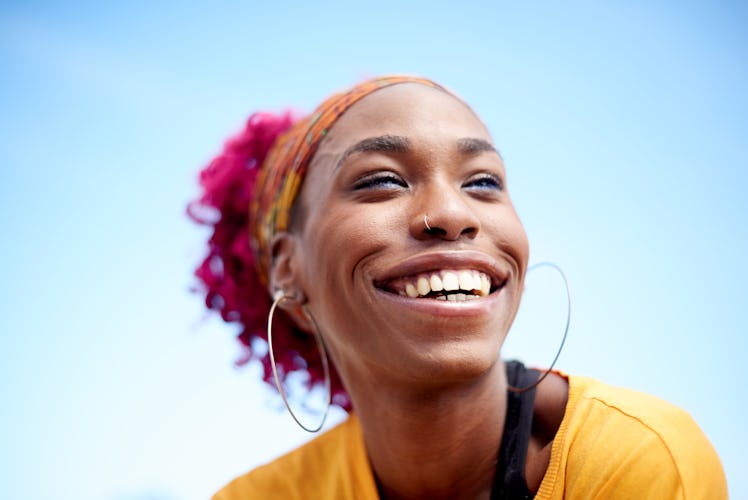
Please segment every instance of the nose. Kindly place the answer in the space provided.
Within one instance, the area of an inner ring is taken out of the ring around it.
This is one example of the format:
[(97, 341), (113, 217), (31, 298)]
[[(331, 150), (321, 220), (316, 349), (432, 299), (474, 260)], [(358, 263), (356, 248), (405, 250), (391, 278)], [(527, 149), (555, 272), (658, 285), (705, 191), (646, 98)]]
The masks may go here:
[(415, 204), (418, 208), (412, 218), (410, 226), (411, 233), (415, 238), (424, 240), (435, 238), (451, 241), (456, 241), (463, 237), (474, 238), (480, 230), (480, 221), (474, 210), (464, 198), (464, 194), (460, 193), (458, 189), (449, 188), (445, 189), (432, 189), (430, 193), (425, 193), (421, 203)]

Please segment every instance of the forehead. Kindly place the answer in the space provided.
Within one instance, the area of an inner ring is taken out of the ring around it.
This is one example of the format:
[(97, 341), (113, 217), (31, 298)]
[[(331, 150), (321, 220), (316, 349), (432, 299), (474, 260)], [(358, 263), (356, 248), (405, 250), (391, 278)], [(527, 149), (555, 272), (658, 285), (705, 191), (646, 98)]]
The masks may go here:
[(321, 144), (316, 156), (329, 156), (341, 153), (348, 146), (365, 138), (387, 135), (403, 136), (415, 142), (451, 142), (463, 138), (479, 138), (491, 141), (490, 135), (481, 121), (467, 105), (457, 98), (441, 90), (414, 83), (404, 83), (381, 89), (360, 100), (345, 112), (333, 126)]

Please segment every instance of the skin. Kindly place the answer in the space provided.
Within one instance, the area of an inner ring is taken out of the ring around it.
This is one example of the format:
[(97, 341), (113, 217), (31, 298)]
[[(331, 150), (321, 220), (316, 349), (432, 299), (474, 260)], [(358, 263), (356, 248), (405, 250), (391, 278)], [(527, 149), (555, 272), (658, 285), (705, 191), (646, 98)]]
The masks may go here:
[[(401, 84), (376, 91), (350, 108), (334, 125), (314, 156), (297, 202), (300, 223), (275, 238), (271, 286), (294, 293), (295, 299), (281, 303), (303, 328), (310, 328), (298, 306), (303, 305), (315, 318), (360, 419), (371, 463), (382, 498), (490, 498), (506, 411), (506, 378), (499, 351), (519, 307), (529, 252), (526, 234), (509, 198), (504, 165), (485, 126), (467, 105), (447, 93), (417, 84)], [(394, 292), (409, 276), (443, 269), (477, 269), (492, 274), (494, 285), (490, 296), (462, 303), (403, 297)], [(547, 467), (553, 438), (563, 416), (568, 390), (565, 380), (553, 374), (538, 387), (532, 435), (525, 473), (530, 489), (535, 492)], [(424, 227), (425, 213), (432, 229)]]

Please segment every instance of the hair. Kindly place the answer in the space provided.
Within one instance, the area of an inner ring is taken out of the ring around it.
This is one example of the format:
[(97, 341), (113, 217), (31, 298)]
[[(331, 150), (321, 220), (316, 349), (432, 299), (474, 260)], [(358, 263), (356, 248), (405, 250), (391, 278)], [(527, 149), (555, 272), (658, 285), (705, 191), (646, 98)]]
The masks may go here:
[[(207, 308), (219, 312), (224, 321), (238, 324), (241, 329), (238, 336), (247, 354), (236, 361), (239, 366), (256, 359), (263, 365), (263, 380), (274, 387), (269, 357), (262, 342), (258, 345), (256, 339), (267, 341), (266, 327), (271, 298), (257, 271), (256, 256), (250, 245), (250, 223), (249, 206), (260, 169), (269, 151), (278, 138), (297, 121), (290, 112), (278, 114), (260, 112), (252, 115), (241, 132), (226, 142), (222, 151), (199, 173), (199, 183), (202, 189), (201, 196), (187, 205), (187, 214), (193, 221), (213, 228), (208, 243), (208, 253), (194, 271), (199, 283), (196, 291), (204, 295)], [(305, 383), (309, 387), (321, 382), (324, 376), (315, 341), (308, 333), (300, 330), (287, 315), (280, 310), (273, 323), (276, 364), (282, 381), (292, 372), (308, 372), (309, 376)], [(334, 402), (349, 411), (350, 402), (335, 369), (331, 366), (331, 385)]]

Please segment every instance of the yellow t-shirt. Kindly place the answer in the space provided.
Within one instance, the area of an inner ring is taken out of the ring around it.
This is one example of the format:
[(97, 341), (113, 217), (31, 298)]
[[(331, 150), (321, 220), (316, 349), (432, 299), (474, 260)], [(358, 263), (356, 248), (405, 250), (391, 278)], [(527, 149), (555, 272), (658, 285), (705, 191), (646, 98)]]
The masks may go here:
[[(563, 419), (553, 443), (549, 466), (535, 498), (546, 500), (569, 499), (650, 499), (719, 500), (727, 498), (727, 485), (720, 461), (713, 448), (699, 427), (687, 413), (657, 398), (633, 391), (612, 387), (585, 377), (569, 376), (569, 398)], [(235, 479), (216, 494), (213, 500), (265, 499), (348, 499), (377, 500), (378, 494), (367, 456), (358, 419), (353, 415), (335, 428), (280, 458)]]

